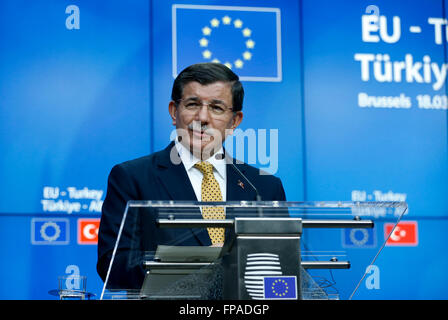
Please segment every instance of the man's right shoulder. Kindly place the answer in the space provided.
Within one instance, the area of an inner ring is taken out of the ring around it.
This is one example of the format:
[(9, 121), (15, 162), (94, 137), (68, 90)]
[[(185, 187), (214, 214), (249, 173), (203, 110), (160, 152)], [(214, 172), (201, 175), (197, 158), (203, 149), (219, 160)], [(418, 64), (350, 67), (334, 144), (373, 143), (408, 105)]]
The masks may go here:
[(166, 148), (150, 154), (133, 159), (125, 161), (121, 163), (115, 165), (112, 169), (112, 171), (121, 169), (129, 172), (141, 172), (145, 170), (152, 169), (166, 157), (166, 153), (170, 151), (169, 150), (171, 145)]
[(148, 165), (153, 162), (156, 157), (157, 152), (148, 155), (139, 157), (134, 159), (128, 160), (125, 161), (114, 166), (116, 167), (120, 167), (126, 169), (140, 168)]

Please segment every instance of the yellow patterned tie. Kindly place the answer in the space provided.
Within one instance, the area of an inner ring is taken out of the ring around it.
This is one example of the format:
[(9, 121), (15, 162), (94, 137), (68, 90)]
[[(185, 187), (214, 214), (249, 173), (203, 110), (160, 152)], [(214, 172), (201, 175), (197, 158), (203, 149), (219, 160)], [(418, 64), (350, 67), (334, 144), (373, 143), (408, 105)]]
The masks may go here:
[[(219, 185), (214, 176), (213, 171), (213, 165), (207, 162), (202, 161), (195, 164), (195, 167), (199, 169), (203, 173), (203, 178), (201, 188), (201, 197), (203, 202), (210, 201), (222, 201), (222, 196), (221, 191)], [(202, 215), (204, 219), (225, 219), (225, 212), (223, 207), (203, 207), (202, 210)], [(213, 245), (218, 244), (224, 244), (224, 228), (207, 228), (211, 241)]]

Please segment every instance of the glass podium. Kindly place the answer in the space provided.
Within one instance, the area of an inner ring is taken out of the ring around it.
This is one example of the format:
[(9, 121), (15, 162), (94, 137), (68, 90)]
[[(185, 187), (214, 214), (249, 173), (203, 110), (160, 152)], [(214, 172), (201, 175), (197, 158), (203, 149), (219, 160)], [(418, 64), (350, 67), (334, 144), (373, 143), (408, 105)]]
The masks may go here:
[[(398, 224), (407, 211), (407, 204), (403, 202), (352, 202), (336, 201), (302, 202), (260, 201), (219, 202), (129, 201), (117, 230), (116, 241), (111, 246), (106, 277), (100, 299), (131, 299), (170, 300), (175, 299), (198, 300), (351, 299), (375, 299), (375, 295), (381, 287), (381, 258), (387, 251), (390, 238)], [(202, 210), (211, 207), (224, 208), (225, 220), (207, 220), (202, 218)], [(219, 246), (212, 246), (208, 232), (209, 228), (223, 228), (225, 232), (225, 243)]]

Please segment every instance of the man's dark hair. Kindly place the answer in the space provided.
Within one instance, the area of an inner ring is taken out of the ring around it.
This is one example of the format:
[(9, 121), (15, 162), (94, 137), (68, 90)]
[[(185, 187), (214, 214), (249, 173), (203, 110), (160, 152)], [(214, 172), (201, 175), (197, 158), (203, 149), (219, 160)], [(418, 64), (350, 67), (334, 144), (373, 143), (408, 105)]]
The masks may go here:
[(173, 84), (171, 99), (177, 104), (182, 97), (184, 86), (190, 82), (197, 82), (203, 85), (211, 84), (219, 81), (231, 83), (231, 87), (233, 110), (234, 112), (241, 111), (243, 106), (244, 90), (238, 76), (225, 65), (218, 63), (198, 63), (190, 66), (184, 69), (176, 78)]

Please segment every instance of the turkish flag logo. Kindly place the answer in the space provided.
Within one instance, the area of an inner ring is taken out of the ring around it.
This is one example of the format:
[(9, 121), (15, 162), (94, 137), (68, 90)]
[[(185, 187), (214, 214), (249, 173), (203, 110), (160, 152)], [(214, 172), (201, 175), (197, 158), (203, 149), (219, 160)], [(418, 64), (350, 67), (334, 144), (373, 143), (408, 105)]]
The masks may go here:
[(80, 218), (82, 219), (78, 219), (78, 244), (97, 244), (98, 240), (98, 232), (100, 223), (100, 219), (98, 218)]
[(403, 222), (399, 222), (395, 228), (395, 223), (385, 223), (384, 227), (385, 237), (387, 239), (386, 246), (418, 246), (418, 225), (416, 221), (405, 221)]

